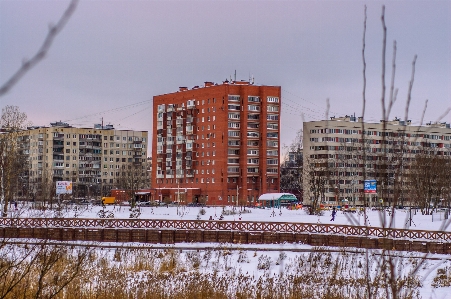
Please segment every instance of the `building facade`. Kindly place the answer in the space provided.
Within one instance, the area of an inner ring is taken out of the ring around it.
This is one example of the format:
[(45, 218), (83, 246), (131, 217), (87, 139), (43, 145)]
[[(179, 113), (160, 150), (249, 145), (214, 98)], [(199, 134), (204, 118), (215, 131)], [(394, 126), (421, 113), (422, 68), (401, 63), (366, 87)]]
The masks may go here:
[[(423, 126), (412, 125), (410, 121), (403, 121), (396, 118), (392, 121), (382, 121), (378, 123), (366, 123), (352, 115), (339, 118), (332, 117), (328, 120), (305, 122), (303, 126), (304, 178), (304, 202), (310, 203), (319, 197), (322, 204), (339, 205), (346, 203), (357, 205), (371, 205), (388, 204), (395, 198), (399, 198), (402, 202), (409, 199), (405, 184), (406, 179), (409, 174), (410, 163), (414, 160), (416, 155), (422, 153), (447, 157), (451, 156), (451, 129), (448, 123), (429, 123)], [(378, 188), (376, 193), (365, 192), (364, 180), (375, 180)]]
[[(111, 125), (104, 126), (96, 125), (92, 128), (79, 128), (73, 127), (66, 123), (57, 122), (48, 127), (31, 127), (19, 133), (19, 146), (28, 168), (23, 177), (23, 188), (22, 195), (29, 198), (47, 197), (51, 195), (56, 181), (73, 181), (73, 192), (75, 197), (107, 196), (112, 188), (120, 188), (121, 180), (133, 169), (145, 169), (140, 172), (147, 176), (144, 180), (148, 181), (147, 162), (147, 151), (148, 131), (117, 130)], [(146, 187), (149, 188), (149, 181)]]
[(260, 194), (268, 192), (279, 192), (280, 117), (281, 91), (280, 86), (258, 86), (242, 81), (226, 81), (221, 84), (206, 82), (203, 87), (196, 86), (191, 89), (180, 87), (178, 92), (156, 96), (153, 100), (154, 117), (153, 122), (152, 175), (152, 185), (155, 190), (154, 197), (159, 200), (202, 203), (212, 205), (234, 205), (253, 204)]

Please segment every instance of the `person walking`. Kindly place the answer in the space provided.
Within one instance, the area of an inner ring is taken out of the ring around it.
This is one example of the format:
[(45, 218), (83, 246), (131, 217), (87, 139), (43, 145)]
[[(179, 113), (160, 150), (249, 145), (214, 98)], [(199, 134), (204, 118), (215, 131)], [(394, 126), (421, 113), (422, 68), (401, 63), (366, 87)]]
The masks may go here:
[(330, 221), (334, 221), (335, 219), (336, 211), (334, 206), (332, 212), (332, 217)]

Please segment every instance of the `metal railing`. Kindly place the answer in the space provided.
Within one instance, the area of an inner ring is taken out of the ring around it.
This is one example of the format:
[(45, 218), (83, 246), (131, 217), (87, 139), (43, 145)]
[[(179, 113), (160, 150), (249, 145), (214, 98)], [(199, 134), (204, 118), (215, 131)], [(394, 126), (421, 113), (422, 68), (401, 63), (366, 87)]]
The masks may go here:
[(451, 241), (451, 232), (441, 231), (414, 230), (361, 226), (324, 224), (280, 222), (233, 221), (223, 220), (175, 220), (153, 219), (108, 219), (102, 218), (98, 219), (78, 218), (0, 218), (0, 227), (9, 227), (32, 228), (42, 227), (53, 228), (126, 228), (149, 229), (169, 229), (192, 230), (209, 230), (213, 231), (220, 230), (251, 232), (305, 233), (320, 234), (329, 234), (338, 235), (382, 238), (420, 240), (430, 240), (446, 242)]

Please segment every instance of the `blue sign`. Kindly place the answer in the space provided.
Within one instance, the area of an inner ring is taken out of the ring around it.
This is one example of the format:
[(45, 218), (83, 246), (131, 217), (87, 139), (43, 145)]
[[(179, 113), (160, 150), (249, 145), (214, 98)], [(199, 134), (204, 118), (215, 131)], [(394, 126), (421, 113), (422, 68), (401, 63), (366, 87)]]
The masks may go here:
[(377, 181), (375, 180), (365, 180), (364, 183), (364, 193), (376, 193), (377, 185)]

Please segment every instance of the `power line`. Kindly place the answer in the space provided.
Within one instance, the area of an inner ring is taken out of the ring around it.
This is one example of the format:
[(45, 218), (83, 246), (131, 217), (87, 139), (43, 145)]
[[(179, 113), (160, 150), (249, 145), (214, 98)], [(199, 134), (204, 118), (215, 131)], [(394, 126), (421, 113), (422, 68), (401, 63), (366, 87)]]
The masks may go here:
[(103, 111), (95, 113), (82, 116), (80, 116), (80, 117), (68, 120), (63, 121), (65, 122), (70, 122), (72, 121), (90, 117), (95, 116), (101, 115), (112, 112), (116, 112), (119, 111), (136, 107), (147, 104), (153, 101), (153, 99), (151, 99), (149, 100), (143, 101), (131, 104), (124, 106), (118, 107)]

